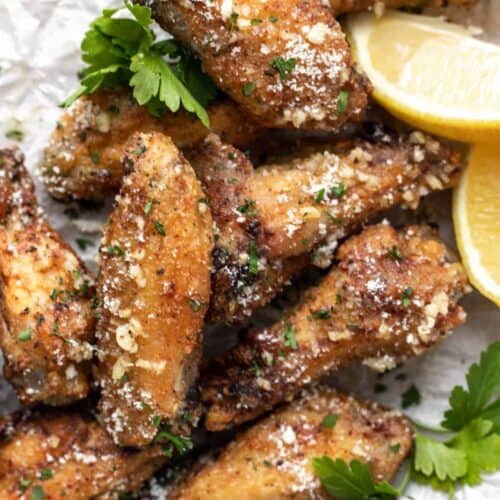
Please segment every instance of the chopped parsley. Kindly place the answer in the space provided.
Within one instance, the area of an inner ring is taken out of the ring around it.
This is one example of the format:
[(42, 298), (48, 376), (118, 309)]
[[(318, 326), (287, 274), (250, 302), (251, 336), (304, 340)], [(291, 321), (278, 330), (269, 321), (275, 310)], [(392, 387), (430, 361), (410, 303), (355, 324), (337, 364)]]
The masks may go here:
[(147, 217), (150, 213), (154, 205), (159, 203), (159, 201), (155, 199), (150, 200), (152, 201), (147, 202), (145, 206), (144, 207), (144, 212)]
[(199, 312), (201, 309), (203, 304), (198, 300), (196, 299), (189, 299), (189, 303), (193, 312)]
[(29, 327), (22, 331), (18, 334), (18, 340), (23, 342), (31, 339), (31, 331)]
[(18, 129), (10, 129), (12, 130), (8, 130), (5, 134), (5, 137), (8, 139), (18, 141), (22, 141), (24, 137), (24, 132)]
[(100, 156), (98, 152), (96, 151), (92, 151), (90, 155), (93, 163), (97, 165), (100, 161)]
[(289, 322), (285, 327), (283, 334), (284, 338), (284, 345), (294, 350), (295, 350), (299, 347), (298, 346), (296, 338), (296, 332), (295, 330)]
[(32, 483), (32, 480), (30, 479), (21, 479), (19, 482), (19, 487), (21, 491), (25, 492)]
[(327, 309), (320, 309), (312, 312), (312, 316), (317, 319), (320, 319), (325, 320), (330, 319), (331, 315), (330, 316), (330, 311)]
[(253, 82), (248, 82), (243, 85), (242, 90), (242, 94), (246, 97), (247, 97), (251, 96), (254, 91), (256, 86), (255, 82), (251, 81)]
[(237, 206), (237, 211), (242, 214), (244, 214), (249, 217), (253, 217), (257, 214), (256, 203), (254, 200), (245, 199), (244, 204), (238, 207)]
[(325, 194), (326, 191), (325, 188), (322, 188), (316, 193), (315, 200), (316, 203), (320, 203), (323, 201)]
[(321, 423), (321, 427), (326, 429), (330, 429), (334, 428), (337, 422), (338, 417), (336, 414), (330, 413), (323, 418), (323, 419)]
[(91, 247), (95, 244), (90, 240), (82, 238), (78, 238), (75, 240), (77, 245), (80, 250), (84, 251), (89, 247)]
[(47, 468), (41, 471), (39, 476), (41, 480), (45, 480), (49, 479), (53, 477), (53, 473), (51, 469)]
[(403, 259), (403, 257), (400, 252), (398, 247), (395, 245), (394, 244), (388, 252), (389, 257), (396, 261), (402, 261)]
[(294, 58), (285, 59), (281, 57), (277, 57), (272, 60), (271, 65), (272, 69), (276, 70), (279, 74), (280, 78), (282, 81), (286, 80), (295, 68), (296, 64), (296, 59)]
[(341, 183), (334, 185), (331, 189), (331, 195), (338, 199), (340, 199), (346, 194), (347, 190), (346, 186), (341, 182)]
[(411, 287), (407, 287), (403, 292), (401, 296), (401, 301), (404, 308), (408, 308), (411, 303), (411, 298), (413, 294), (413, 290)]
[(239, 31), (238, 22), (238, 20), (239, 14), (235, 12), (232, 12), (229, 17), (229, 21), (227, 26), (227, 30), (228, 32), (235, 31)]
[(401, 395), (402, 399), (402, 407), (405, 409), (411, 406), (418, 405), (421, 401), (421, 396), (419, 391), (417, 387), (413, 384)]
[(399, 453), (399, 452), (401, 448), (401, 444), (399, 443), (395, 443), (397, 444), (391, 445), (389, 447), (390, 451), (395, 454)]
[(258, 248), (256, 244), (253, 240), (251, 240), (249, 246), (249, 272), (252, 274), (258, 274), (259, 268), (259, 263)]
[(163, 445), (163, 450), (164, 454), (168, 457), (172, 457), (175, 450), (182, 455), (193, 448), (193, 444), (189, 436), (180, 436), (172, 433), (168, 425), (163, 425), (159, 430), (155, 438), (155, 442), (159, 443)]
[(106, 253), (116, 256), (121, 256), (125, 255), (125, 250), (118, 245), (116, 244), (114, 245), (108, 246), (106, 249)]
[(340, 114), (345, 112), (347, 108), (349, 100), (349, 92), (345, 90), (341, 90), (339, 93), (337, 104), (337, 112)]
[(269, 19), (271, 23), (275, 23), (280, 19), (276, 16), (274, 15), (270, 15), (272, 16), (269, 16)]
[(45, 497), (45, 493), (41, 486), (34, 486), (32, 489), (31, 496), (31, 500), (43, 500)]
[(250, 20), (250, 24), (253, 26), (261, 24), (263, 21), (262, 19), (258, 18), (254, 18)]
[(166, 236), (166, 233), (163, 225), (160, 221), (156, 220), (155, 219), (154, 224), (155, 228), (157, 233), (161, 235), (162, 236)]

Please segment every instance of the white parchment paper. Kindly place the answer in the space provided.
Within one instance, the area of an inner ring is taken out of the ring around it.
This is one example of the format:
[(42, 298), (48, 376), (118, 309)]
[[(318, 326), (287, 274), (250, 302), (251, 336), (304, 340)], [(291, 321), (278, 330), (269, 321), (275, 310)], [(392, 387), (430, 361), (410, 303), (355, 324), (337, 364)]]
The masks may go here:
[[(0, 0), (0, 147), (8, 143), (4, 133), (14, 127), (23, 131), (24, 137), (20, 144), (27, 157), (27, 166), (36, 177), (36, 168), (42, 151), (61, 111), (56, 105), (77, 86), (76, 72), (81, 66), (79, 45), (89, 23), (102, 9), (114, 3), (106, 0)], [(378, 381), (388, 386), (387, 392), (374, 394), (373, 389), (377, 377), (373, 372), (357, 367), (337, 377), (339, 386), (395, 407), (400, 408), (402, 394), (413, 382), (422, 394), (422, 404), (410, 408), (407, 413), (421, 421), (437, 424), (446, 407), (450, 389), (457, 383), (463, 383), (466, 368), (490, 342), (500, 338), (500, 310), (475, 292), (463, 299), (463, 305), (468, 313), (468, 322), (444, 342), (437, 350), (409, 363)], [(102, 221), (105, 215), (101, 212), (85, 211), (75, 222), (63, 213), (66, 206), (51, 201), (37, 180), (38, 195), (52, 223), (74, 247), (76, 238), (83, 237), (95, 240), (96, 244), (81, 255), (91, 268), (95, 269), (94, 259)], [(483, 0), (466, 16), (458, 9), (450, 9), (449, 16), (466, 24), (483, 27), (481, 38), (500, 43), (500, 0)], [(487, 476), (481, 487), (461, 489), (455, 496), (462, 500), (500, 499), (500, 474)], [(443, 237), (453, 245), (453, 237), (450, 222), (449, 197), (445, 196), (436, 201), (427, 202), (439, 220)], [(0, 415), (17, 408), (17, 401), (5, 380), (0, 375)], [(447, 498), (427, 488), (411, 485), (407, 493), (419, 500)], [(401, 373), (407, 374), (403, 381), (395, 377)]]

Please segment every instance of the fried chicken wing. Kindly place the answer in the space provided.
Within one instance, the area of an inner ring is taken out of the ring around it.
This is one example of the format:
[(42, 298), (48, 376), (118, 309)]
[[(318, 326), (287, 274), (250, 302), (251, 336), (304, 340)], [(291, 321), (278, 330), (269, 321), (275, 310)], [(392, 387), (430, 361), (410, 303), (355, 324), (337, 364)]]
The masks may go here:
[[(216, 459), (199, 463), (186, 480), (173, 489), (169, 498), (194, 500), (239, 498), (243, 499), (283, 499), (330, 498), (315, 475), (312, 466), (312, 460), (326, 455), (334, 459), (342, 459), (348, 463), (355, 459), (368, 464), (375, 480), (391, 480), (410, 451), (412, 444), (412, 426), (409, 420), (397, 412), (386, 409), (374, 403), (360, 402), (351, 397), (339, 394), (328, 388), (322, 388), (305, 394), (298, 400), (271, 415), (245, 432), (228, 445)], [(327, 415), (336, 415), (336, 424), (330, 428), (321, 424)]]
[(269, 302), (295, 274), (312, 261), (308, 253), (314, 250), (314, 264), (323, 267), (328, 266), (338, 240), (372, 216), (394, 206), (402, 204), (416, 206), (421, 196), (453, 185), (461, 168), (462, 160), (460, 155), (420, 132), (400, 135), (389, 133), (378, 127), (371, 127), (369, 139), (354, 139), (339, 141), (280, 164), (265, 165), (254, 170), (246, 156), (211, 134), (205, 141), (186, 153), (202, 184), (214, 217), (216, 236), (212, 285), (213, 294), (209, 315), (210, 320), (241, 321), (257, 308)]
[(339, 24), (321, 0), (235, 0), (231, 2), (220, 0), (209, 2), (205, 0), (141, 0), (153, 8), (153, 13), (160, 24), (200, 57), (203, 68), (220, 88), (229, 95), (261, 125), (275, 127), (296, 127), (318, 129), (338, 129), (346, 122), (360, 120), (368, 101), (369, 84), (354, 68), (349, 48)]
[(369, 9), (378, 10), (382, 13), (385, 8), (414, 7), (439, 7), (449, 5), (469, 6), (477, 3), (477, 0), (329, 0), (330, 6), (335, 16), (350, 12), (354, 12)]
[(0, 331), (0, 345), (5, 357), (4, 374), (16, 390), (23, 405), (41, 402), (51, 405), (65, 404), (85, 397), (89, 389), (88, 374), (92, 348), (89, 342), (93, 341), (95, 320), (90, 298), (93, 294), (93, 283), (83, 264), (74, 252), (48, 223), (38, 205), (33, 183), (24, 165), (24, 157), (19, 149), (12, 147), (0, 151), (0, 308), (2, 316)]
[(175, 427), (186, 407), (187, 394), (197, 376), (201, 350), (201, 330), (210, 295), (210, 273), (213, 232), (210, 212), (203, 199), (203, 193), (192, 169), (170, 139), (158, 133), (138, 134), (131, 140), (123, 160), (125, 167), (132, 172), (125, 180), (105, 231), (101, 248), (101, 268), (96, 292), (102, 304), (102, 315), (97, 328), (100, 381), (102, 396), (99, 406), (104, 423), (116, 442), (123, 445), (138, 446), (147, 444), (156, 436), (159, 418)]
[(202, 376), (202, 398), (208, 407), (206, 427), (211, 430), (220, 430), (257, 417), (280, 402), (292, 398), (300, 388), (334, 369), (359, 361), (380, 371), (395, 367), (397, 363), (426, 351), (441, 341), (450, 330), (464, 322), (466, 314), (456, 302), (469, 288), (462, 265), (449, 262), (446, 247), (424, 228), (412, 227), (398, 232), (385, 223), (368, 228), (342, 245), (337, 253), (338, 263), (319, 285), (306, 292), (301, 302), (280, 321), (268, 328), (247, 331), (238, 345), (213, 363)]
[(143, 481), (149, 478), (166, 460), (158, 446), (139, 451), (126, 450), (115, 445), (107, 433), (90, 417), (82, 416), (81, 412), (72, 410), (65, 413), (50, 411), (29, 416), (15, 416), (0, 420), (0, 497), (5, 500), (44, 498), (48, 500), (60, 499), (83, 500), (94, 498), (118, 498), (119, 494), (139, 487)]
[[(40, 165), (44, 183), (53, 197), (59, 199), (102, 199), (107, 195), (117, 192), (121, 184), (123, 172), (120, 162), (128, 140), (134, 132), (162, 132), (171, 137), (178, 148), (184, 148), (193, 145), (204, 138), (210, 131), (198, 120), (185, 111), (174, 113), (166, 113), (160, 118), (153, 117), (147, 110), (132, 100), (128, 92), (122, 91), (99, 91), (89, 96), (84, 96), (77, 100), (70, 109), (62, 115), (53, 133)], [(223, 137), (227, 142), (244, 148), (255, 138), (257, 130), (248, 118), (243, 118), (236, 105), (227, 99), (210, 105), (207, 110), (210, 118), (210, 129)]]

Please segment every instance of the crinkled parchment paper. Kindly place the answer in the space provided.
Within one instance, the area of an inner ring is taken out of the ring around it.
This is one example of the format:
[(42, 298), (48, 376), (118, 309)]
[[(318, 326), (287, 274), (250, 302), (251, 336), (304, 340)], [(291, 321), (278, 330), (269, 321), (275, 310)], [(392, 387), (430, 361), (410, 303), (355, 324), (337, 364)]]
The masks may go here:
[[(56, 105), (77, 86), (76, 73), (81, 64), (79, 45), (87, 26), (100, 10), (112, 3), (106, 0), (0, 0), (0, 146), (7, 144), (4, 132), (14, 127), (25, 132), (21, 146), (27, 157), (28, 168), (36, 175), (37, 162), (60, 112)], [(492, 340), (499, 339), (500, 311), (492, 304), (474, 292), (462, 301), (468, 313), (468, 322), (444, 342), (437, 350), (407, 364), (382, 378), (381, 382), (389, 387), (386, 393), (373, 394), (373, 386), (378, 377), (373, 372), (357, 367), (337, 377), (339, 386), (395, 407), (400, 408), (401, 394), (412, 383), (416, 384), (422, 395), (422, 404), (410, 408), (408, 412), (413, 418), (430, 423), (438, 423), (440, 416), (447, 406), (447, 398), (453, 385), (463, 382), (466, 368)], [(92, 239), (97, 243), (81, 255), (94, 270), (94, 258), (104, 212), (85, 211), (75, 222), (63, 214), (65, 206), (52, 202), (38, 183), (38, 194), (53, 224), (73, 246), (77, 237)], [(500, 42), (500, 0), (484, 0), (463, 19), (466, 24), (483, 27), (482, 38)], [(471, 500), (500, 498), (500, 474), (486, 477), (483, 486), (457, 491), (457, 498)], [(426, 202), (427, 210), (440, 220), (442, 236), (453, 246), (453, 237), (450, 224), (449, 195)], [(9, 386), (0, 376), (0, 414), (16, 408), (17, 403)], [(419, 500), (447, 498), (427, 488), (411, 485), (407, 493)], [(396, 380), (396, 374), (407, 374), (406, 380)], [(456, 19), (461, 19), (456, 10), (449, 13)]]

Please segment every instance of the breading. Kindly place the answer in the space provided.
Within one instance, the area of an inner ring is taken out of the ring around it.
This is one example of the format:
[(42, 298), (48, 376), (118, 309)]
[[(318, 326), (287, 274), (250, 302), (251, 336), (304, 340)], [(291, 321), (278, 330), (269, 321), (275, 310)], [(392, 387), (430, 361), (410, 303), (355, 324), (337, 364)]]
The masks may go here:
[[(201, 461), (184, 482), (173, 489), (168, 498), (193, 500), (212, 499), (291, 499), (330, 498), (315, 475), (312, 466), (312, 460), (326, 455), (333, 459), (342, 459), (348, 463), (355, 460), (368, 464), (375, 480), (391, 480), (410, 451), (412, 444), (412, 426), (409, 420), (397, 412), (381, 407), (374, 403), (361, 402), (327, 388), (321, 388), (305, 394), (299, 399), (256, 424), (229, 444), (215, 460)], [(334, 426), (328, 427), (321, 424), (327, 415), (335, 415), (337, 419)]]
[(380, 14), (387, 8), (412, 7), (438, 7), (450, 5), (468, 6), (476, 4), (478, 0), (329, 0), (330, 6), (335, 16), (350, 12), (354, 12), (368, 9)]
[(313, 263), (324, 268), (329, 265), (338, 240), (371, 217), (391, 207), (403, 204), (416, 207), (421, 197), (432, 191), (447, 188), (454, 184), (462, 166), (461, 155), (420, 132), (405, 134), (391, 133), (379, 126), (372, 126), (366, 138), (349, 139), (319, 146), (316, 151), (303, 150), (297, 158), (278, 164), (264, 165), (255, 170), (244, 154), (210, 134), (203, 143), (185, 152), (201, 181), (214, 218), (216, 235), (216, 244), (213, 257), (212, 300), (209, 312), (209, 319), (236, 322), (246, 318), (257, 308), (269, 302), (293, 276), (311, 262), (309, 252), (314, 251)]
[(231, 96), (252, 117), (263, 126), (336, 130), (347, 122), (360, 120), (368, 102), (369, 83), (355, 69), (348, 45), (339, 24), (321, 0), (234, 0), (230, 2), (223, 0), (141, 0), (152, 7), (155, 18), (161, 25), (200, 57), (204, 71), (209, 74), (219, 88)]
[(0, 306), (3, 319), (0, 329), (0, 344), (5, 357), (4, 374), (16, 390), (23, 405), (41, 402), (51, 405), (65, 404), (85, 397), (89, 390), (88, 373), (94, 335), (95, 320), (90, 298), (94, 293), (93, 283), (83, 264), (71, 248), (48, 223), (38, 205), (33, 183), (24, 165), (24, 157), (19, 149), (12, 147), (0, 151)]
[(221, 430), (257, 417), (280, 402), (292, 398), (301, 387), (314, 381), (329, 371), (360, 361), (372, 368), (381, 371), (390, 369), (406, 359), (421, 354), (439, 343), (451, 329), (463, 323), (466, 314), (456, 301), (470, 289), (462, 265), (449, 262), (446, 248), (427, 228), (410, 227), (398, 232), (387, 224), (379, 224), (368, 228), (342, 245), (337, 253), (338, 263), (319, 285), (307, 291), (299, 304), (288, 312), (283, 319), (268, 328), (246, 331), (238, 345), (213, 363), (202, 376), (202, 398), (208, 408), (206, 427), (210, 430)]
[[(139, 451), (127, 450), (116, 446), (106, 432), (91, 418), (83, 415), (78, 410), (70, 410), (66, 412), (46, 411), (32, 415), (18, 415), (0, 420), (0, 497), (5, 500), (44, 498), (48, 500), (59, 499), (84, 500), (92, 498), (118, 498), (119, 494), (136, 489), (158, 469), (166, 460), (159, 447), (149, 448)], [(40, 497), (40, 488), (45, 495)]]
[(201, 331), (210, 296), (210, 274), (213, 233), (210, 211), (203, 199), (203, 193), (192, 169), (170, 139), (160, 133), (136, 134), (127, 147), (123, 162), (130, 175), (126, 177), (105, 230), (100, 251), (101, 268), (96, 290), (103, 311), (97, 329), (99, 353), (99, 373), (102, 395), (99, 407), (106, 428), (116, 442), (123, 445), (140, 446), (147, 444), (156, 436), (160, 419), (174, 429), (181, 423), (188, 392), (197, 377), (201, 350)]
[(152, 116), (146, 109), (134, 102), (127, 91), (106, 91), (102, 90), (88, 96), (84, 96), (77, 100), (61, 117), (46, 149), (40, 165), (43, 180), (51, 195), (57, 199), (75, 199), (98, 200), (118, 191), (123, 177), (123, 170), (120, 162), (128, 140), (134, 132), (162, 132), (171, 137), (178, 148), (188, 147), (203, 139), (211, 130), (219, 134), (228, 142), (244, 148), (256, 137), (257, 129), (247, 118), (243, 118), (236, 105), (228, 100), (223, 100), (209, 105), (207, 110), (210, 118), (210, 130), (194, 117), (182, 110), (174, 114), (166, 112), (159, 118)]

